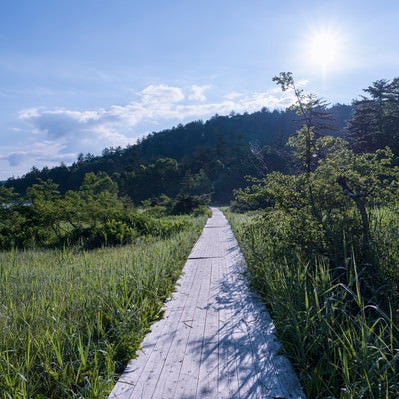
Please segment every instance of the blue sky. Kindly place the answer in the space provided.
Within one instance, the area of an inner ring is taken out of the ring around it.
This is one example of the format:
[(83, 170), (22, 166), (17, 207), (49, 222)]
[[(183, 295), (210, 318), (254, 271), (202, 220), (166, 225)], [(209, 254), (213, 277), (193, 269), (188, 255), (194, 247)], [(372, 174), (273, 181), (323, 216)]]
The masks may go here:
[(22, 175), (34, 166), (39, 167), (72, 163), (80, 152), (99, 154), (106, 147), (133, 144), (139, 136), (193, 120), (206, 119), (217, 113), (252, 112), (264, 107), (283, 108), (292, 100), (289, 93), (282, 94), (272, 82), (272, 77), (282, 71), (291, 71), (306, 91), (314, 93), (332, 103), (349, 103), (374, 81), (382, 78), (389, 79), (399, 76), (399, 2), (392, 0), (335, 1), (213, 0), (14, 0), (0, 3), (0, 179)]

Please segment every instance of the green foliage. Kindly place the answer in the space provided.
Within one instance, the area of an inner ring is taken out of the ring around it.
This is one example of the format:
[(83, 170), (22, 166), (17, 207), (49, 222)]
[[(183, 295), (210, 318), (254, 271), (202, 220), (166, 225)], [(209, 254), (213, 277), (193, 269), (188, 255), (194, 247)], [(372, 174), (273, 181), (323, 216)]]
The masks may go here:
[[(277, 210), (270, 210), (266, 221), (263, 215), (240, 215), (227, 213), (245, 256), (249, 268), (251, 283), (260, 294), (270, 312), (277, 331), (278, 339), (282, 342), (285, 354), (289, 356), (298, 373), (303, 388), (308, 398), (393, 398), (399, 396), (399, 336), (397, 307), (399, 302), (390, 292), (383, 293), (393, 300), (386, 312), (379, 307), (366, 302), (362, 295), (362, 278), (352, 254), (348, 254), (345, 270), (347, 274), (347, 285), (338, 280), (336, 267), (324, 256), (309, 253), (301, 241), (311, 229), (302, 224), (303, 234), (293, 226), (295, 219)], [(384, 230), (378, 230), (372, 236), (383, 235), (378, 242), (378, 247), (383, 241), (397, 260), (399, 252), (396, 242), (396, 233), (392, 231), (389, 237)], [(386, 214), (378, 215), (380, 223), (387, 223)], [(396, 213), (394, 223), (398, 228), (398, 217)], [(381, 227), (373, 223), (376, 228)]]
[(210, 179), (204, 170), (200, 169), (198, 173), (194, 174), (187, 172), (183, 179), (182, 183), (182, 187), (181, 189), (183, 194), (200, 195), (213, 192), (213, 185)]
[[(152, 236), (167, 237), (187, 228), (185, 222), (167, 216), (186, 213), (206, 214), (209, 199), (206, 195), (196, 196), (187, 193), (178, 195), (176, 199), (172, 199), (165, 195), (145, 202), (144, 210), (134, 208), (130, 197), (118, 197), (118, 185), (104, 172), (88, 173), (78, 191), (68, 191), (63, 195), (59, 190), (58, 185), (51, 180), (41, 181), (28, 188), (27, 200), (19, 199), (10, 188), (1, 187), (0, 196), (2, 218), (0, 222), (0, 248), (7, 249), (15, 247), (24, 248), (45, 247), (49, 248), (76, 245), (88, 249), (133, 243), (138, 236)], [(165, 167), (165, 162), (171, 167), (177, 168), (177, 164), (170, 160), (157, 163)]]
[(294, 110), (299, 117), (300, 122), (303, 126), (288, 141), (288, 145), (295, 147), (295, 155), (302, 165), (302, 170), (309, 174), (313, 170), (317, 164), (318, 160), (316, 148), (318, 139), (323, 136), (323, 131), (332, 128), (331, 123), (331, 116), (328, 111), (326, 103), (312, 94), (306, 94), (303, 90), (298, 88), (291, 72), (283, 72), (273, 78), (273, 81), (280, 86), (283, 91), (291, 90), (295, 96), (296, 100), (294, 104), (289, 107)]
[[(236, 192), (237, 201), (242, 209), (253, 207), (253, 203), (264, 204), (266, 211), (263, 222), (268, 229), (274, 229), (274, 236), (282, 242), (286, 242), (301, 249), (302, 253), (307, 256), (313, 253), (326, 256), (338, 267), (345, 267), (348, 255), (353, 251), (363, 273), (368, 275), (368, 282), (364, 281), (365, 288), (372, 297), (379, 289), (382, 282), (371, 263), (375, 261), (376, 248), (369, 221), (371, 209), (392, 202), (399, 195), (399, 168), (392, 166), (393, 154), (388, 148), (379, 150), (371, 154), (355, 154), (343, 139), (326, 136), (315, 141), (314, 149), (319, 155), (318, 165), (313, 171), (292, 175), (275, 172), (269, 174), (250, 188)], [(302, 157), (302, 140), (299, 133), (288, 142), (295, 147), (298, 158)], [(343, 279), (348, 276), (344, 272)]]
[(372, 152), (387, 146), (391, 147), (397, 157), (399, 153), (399, 78), (395, 78), (390, 81), (382, 79), (375, 82), (364, 91), (369, 96), (364, 96), (359, 100), (353, 102), (354, 112), (346, 133), (349, 141), (357, 152)]
[(303, 90), (298, 87), (291, 72), (283, 72), (271, 79), (284, 91), (292, 91), (296, 99), (296, 102), (288, 108), (294, 111), (299, 115), (302, 126), (302, 130), (310, 132), (312, 130), (314, 134), (318, 137), (327, 129), (332, 129), (332, 118), (327, 108), (327, 104), (321, 99), (312, 94), (305, 93)]
[(177, 196), (172, 208), (171, 211), (172, 214), (188, 214), (196, 211), (198, 214), (203, 213), (204, 209), (208, 206), (210, 201), (208, 196), (205, 195), (201, 196), (196, 196), (182, 193)]
[(284, 73), (274, 79), (284, 90), (293, 89), (297, 98), (296, 110), (302, 117), (304, 125), (288, 142), (301, 166), (295, 175), (271, 172), (251, 187), (236, 192), (237, 202), (242, 208), (265, 203), (264, 210), (245, 223), (233, 214), (230, 218), (248, 263), (252, 283), (261, 294), (272, 315), (279, 337), (297, 369), (308, 398), (385, 398), (398, 397), (399, 376), (399, 286), (397, 233), (398, 229), (399, 168), (394, 166), (394, 153), (388, 148), (381, 148), (371, 153), (355, 153), (343, 139), (318, 134), (312, 119), (317, 103), (297, 89), (291, 73)]
[[(161, 306), (173, 289), (186, 259), (205, 222), (205, 218), (196, 219), (186, 216), (175, 219), (186, 225), (184, 232), (173, 232), (165, 239), (148, 236), (136, 240), (135, 245), (97, 250), (89, 252), (74, 249), (54, 250), (0, 251), (0, 397), (5, 399), (14, 398), (104, 398), (113, 387), (119, 374), (134, 355), (151, 323), (160, 317)], [(124, 227), (115, 221), (106, 224), (107, 236), (119, 242), (125, 232)]]
[[(399, 252), (398, 245), (395, 245), (394, 237), (397, 236), (399, 229), (399, 203), (397, 198), (396, 202), (392, 202), (387, 205), (376, 208), (373, 209), (370, 216), (370, 222), (374, 244), (375, 257), (378, 261), (379, 264), (383, 265), (387, 278), (391, 284), (396, 284), (396, 289), (399, 290), (398, 284), (399, 280)], [(390, 287), (387, 283), (386, 286)]]
[(272, 201), (262, 192), (264, 187), (261, 180), (256, 184), (254, 184), (243, 189), (239, 189), (234, 191), (235, 198), (230, 205), (232, 210), (236, 212), (244, 212), (253, 210), (262, 209), (266, 208), (272, 205)]

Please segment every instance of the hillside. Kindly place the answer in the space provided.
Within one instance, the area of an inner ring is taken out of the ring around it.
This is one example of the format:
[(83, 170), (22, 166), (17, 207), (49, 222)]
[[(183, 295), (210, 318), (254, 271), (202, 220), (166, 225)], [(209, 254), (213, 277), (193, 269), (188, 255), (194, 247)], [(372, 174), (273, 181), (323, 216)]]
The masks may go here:
[[(251, 114), (231, 114), (227, 116), (216, 115), (207, 121), (195, 121), (155, 133), (151, 133), (136, 144), (125, 148), (105, 148), (100, 156), (89, 154), (79, 156), (76, 162), (69, 166), (63, 164), (57, 167), (38, 169), (33, 167), (31, 171), (20, 178), (7, 180), (6, 185), (21, 194), (39, 179), (45, 180), (51, 179), (59, 185), (60, 191), (77, 190), (80, 186), (86, 173), (103, 171), (107, 173), (118, 183), (121, 194), (129, 196), (135, 203), (164, 194), (174, 197), (181, 192), (192, 194), (211, 193), (214, 201), (225, 202), (231, 199), (233, 189), (244, 186), (246, 175), (260, 176), (266, 168), (270, 170), (286, 170), (288, 166), (285, 155), (285, 143), (288, 136), (295, 132), (297, 127), (296, 116), (292, 111), (271, 111), (263, 109)], [(334, 123), (334, 132), (340, 132), (351, 115), (351, 107), (346, 105), (334, 105), (330, 110)]]

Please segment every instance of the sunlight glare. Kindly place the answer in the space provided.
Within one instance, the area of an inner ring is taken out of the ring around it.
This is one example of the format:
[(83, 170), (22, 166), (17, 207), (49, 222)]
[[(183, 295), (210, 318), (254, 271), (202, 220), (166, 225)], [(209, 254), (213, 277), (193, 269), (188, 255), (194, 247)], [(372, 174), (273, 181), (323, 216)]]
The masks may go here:
[(310, 36), (308, 43), (308, 59), (311, 64), (318, 67), (321, 67), (323, 75), (329, 70), (337, 67), (340, 61), (341, 45), (341, 39), (337, 31), (330, 29), (321, 29), (313, 32)]

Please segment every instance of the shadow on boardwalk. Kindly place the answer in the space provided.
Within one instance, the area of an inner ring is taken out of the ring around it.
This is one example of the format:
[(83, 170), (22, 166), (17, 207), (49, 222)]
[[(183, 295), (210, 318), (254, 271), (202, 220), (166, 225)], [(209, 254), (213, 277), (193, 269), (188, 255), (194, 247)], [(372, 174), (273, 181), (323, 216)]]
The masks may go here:
[(152, 326), (152, 331), (146, 337), (136, 359), (131, 361), (110, 395), (111, 399), (122, 398), (177, 398), (181, 399), (208, 398), (305, 398), (287, 359), (278, 354), (280, 347), (274, 336), (274, 326), (266, 310), (248, 289), (244, 275), (246, 267), (237, 243), (226, 220), (220, 211), (213, 209), (213, 215), (187, 261), (174, 298), (165, 305), (164, 318)]

